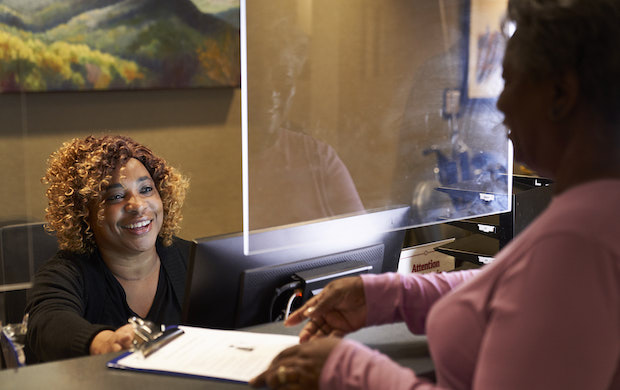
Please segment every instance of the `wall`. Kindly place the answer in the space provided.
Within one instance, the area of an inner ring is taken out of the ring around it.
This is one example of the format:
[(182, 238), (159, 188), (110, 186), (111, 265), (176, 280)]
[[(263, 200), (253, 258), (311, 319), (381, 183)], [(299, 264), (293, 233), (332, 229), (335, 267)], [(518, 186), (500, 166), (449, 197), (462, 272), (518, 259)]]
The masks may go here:
[(0, 183), (0, 223), (43, 220), (45, 204), (44, 187), (39, 180), (44, 175), (46, 158), (65, 141), (75, 137), (106, 132), (125, 134), (149, 146), (190, 178), (191, 186), (186, 203), (181, 235), (189, 239), (241, 230), (240, 93), (237, 87), (193, 90), (91, 92), (69, 93), (50, 93), (19, 95), (9, 94), (0, 95)]
[[(239, 88), (216, 88), (212, 89), (21, 94), (0, 94), (0, 224), (43, 219), (45, 203), (44, 188), (40, 181), (45, 169), (45, 159), (64, 141), (74, 137), (105, 132), (126, 134), (147, 145), (191, 178), (191, 188), (186, 203), (181, 234), (185, 239), (240, 231), (242, 226), (241, 192), (240, 115), (241, 94)], [(295, 17), (313, 40), (310, 48), (315, 58), (328, 59), (328, 66), (313, 62), (298, 83), (299, 98), (292, 109), (300, 123), (310, 125), (312, 135), (333, 145), (349, 169), (366, 207), (373, 208), (390, 203), (398, 172), (400, 139), (398, 124), (407, 111), (413, 88), (425, 88), (415, 81), (416, 75), (433, 58), (458, 46), (461, 32), (459, 17), (463, 2), (385, 0), (380, 2), (365, 0), (360, 3), (350, 1), (334, 2), (322, 1), (300, 2)], [(426, 105), (419, 110), (440, 117), (442, 85), (427, 93), (420, 92)], [(401, 51), (407, 58), (397, 67), (391, 67), (388, 56)], [(438, 75), (451, 80), (450, 86), (460, 86), (459, 76)], [(387, 45), (381, 44), (387, 35), (399, 37)], [(433, 129), (443, 127), (445, 123), (437, 123)], [(318, 117), (323, 118), (319, 124), (313, 120)], [(359, 150), (369, 150), (370, 155)]]

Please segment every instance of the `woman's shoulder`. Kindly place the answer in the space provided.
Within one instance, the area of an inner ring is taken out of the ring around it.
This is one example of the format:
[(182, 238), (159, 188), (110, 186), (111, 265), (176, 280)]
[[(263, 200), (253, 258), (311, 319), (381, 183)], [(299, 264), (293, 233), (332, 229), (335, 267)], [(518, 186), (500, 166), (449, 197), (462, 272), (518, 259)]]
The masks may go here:
[(539, 239), (561, 235), (568, 241), (573, 240), (583, 243), (591, 242), (599, 246), (615, 248), (620, 251), (620, 241), (616, 240), (620, 232), (620, 210), (617, 206), (617, 201), (620, 196), (620, 180), (601, 180), (584, 184), (569, 190), (554, 198), (547, 210), (543, 213), (537, 226)]
[(194, 242), (189, 240), (188, 240), (175, 236), (173, 236), (173, 245), (181, 249), (190, 251), (189, 250)]
[(88, 272), (88, 270), (97, 267), (96, 255), (88, 253), (80, 253), (64, 250), (59, 250), (57, 253), (39, 267), (36, 274), (48, 274), (83, 275)]
[(164, 246), (159, 239), (157, 245), (157, 250), (162, 260), (167, 263), (176, 263), (180, 262), (187, 266), (189, 259), (191, 249), (193, 242), (173, 235), (171, 246)]
[(66, 250), (58, 250), (55, 255), (45, 262), (41, 267), (41, 269), (50, 268), (64, 267), (79, 268), (86, 262), (87, 262), (92, 255), (88, 254), (74, 252)]
[(188, 240), (180, 238), (181, 237), (174, 236), (173, 239), (173, 246), (178, 249), (178, 250), (186, 261), (189, 257), (190, 253), (193, 243), (193, 241)]
[(100, 273), (96, 268), (96, 262), (92, 260), (92, 255), (72, 252), (64, 250), (60, 250), (52, 257), (39, 267), (35, 275), (33, 288), (37, 291), (41, 290), (46, 291), (51, 286), (63, 286), (73, 288), (81, 289), (88, 285), (100, 285), (96, 281)]

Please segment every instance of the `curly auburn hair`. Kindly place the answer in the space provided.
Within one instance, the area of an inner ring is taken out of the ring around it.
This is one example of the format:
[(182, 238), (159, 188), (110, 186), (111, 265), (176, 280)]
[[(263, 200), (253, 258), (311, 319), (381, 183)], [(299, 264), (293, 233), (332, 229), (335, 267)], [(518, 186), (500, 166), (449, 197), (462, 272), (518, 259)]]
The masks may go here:
[[(49, 202), (46, 210), (47, 230), (55, 233), (60, 249), (82, 253), (93, 252), (96, 247), (93, 231), (89, 221), (91, 206), (104, 204), (103, 194), (112, 179), (112, 174), (117, 167), (123, 167), (129, 159), (134, 158), (140, 161), (151, 175), (162, 201), (164, 214), (164, 219), (159, 235), (167, 247), (171, 244), (173, 235), (178, 232), (182, 218), (181, 210), (190, 181), (146, 147), (128, 137), (104, 135), (100, 137), (88, 136), (82, 139), (76, 139), (63, 143), (62, 147), (50, 156), (46, 174), (41, 180), (50, 187), (45, 191)], [(102, 218), (101, 209), (97, 218)]]

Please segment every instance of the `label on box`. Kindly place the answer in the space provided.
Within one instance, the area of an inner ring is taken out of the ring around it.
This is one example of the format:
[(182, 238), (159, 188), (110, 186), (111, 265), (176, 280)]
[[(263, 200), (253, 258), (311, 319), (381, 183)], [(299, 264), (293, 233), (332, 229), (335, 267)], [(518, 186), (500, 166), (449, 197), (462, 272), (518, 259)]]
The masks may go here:
[(420, 273), (439, 272), (449, 271), (455, 269), (455, 257), (433, 250), (437, 247), (453, 242), (456, 239), (452, 238), (451, 239), (443, 240), (403, 249), (399, 261), (398, 272), (405, 274), (413, 272)]

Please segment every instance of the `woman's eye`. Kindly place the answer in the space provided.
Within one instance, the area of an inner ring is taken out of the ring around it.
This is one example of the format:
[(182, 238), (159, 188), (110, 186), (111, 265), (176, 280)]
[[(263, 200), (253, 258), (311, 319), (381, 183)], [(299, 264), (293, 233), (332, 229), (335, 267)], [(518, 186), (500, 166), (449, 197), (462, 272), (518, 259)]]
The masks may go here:
[(141, 189), (141, 193), (146, 194), (144, 193), (149, 193), (153, 191), (153, 187), (151, 186), (146, 186)]
[(106, 201), (111, 202), (117, 201), (123, 198), (123, 194), (114, 194), (112, 195), (107, 197), (106, 200)]

